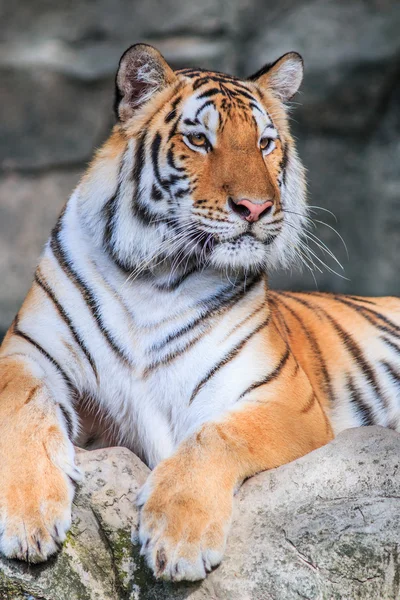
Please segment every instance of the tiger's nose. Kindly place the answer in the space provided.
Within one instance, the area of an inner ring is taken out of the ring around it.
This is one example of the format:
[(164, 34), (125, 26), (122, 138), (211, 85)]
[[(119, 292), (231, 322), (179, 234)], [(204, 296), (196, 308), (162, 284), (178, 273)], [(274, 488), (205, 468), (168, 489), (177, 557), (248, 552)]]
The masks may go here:
[(233, 201), (230, 197), (229, 202), (230, 208), (243, 219), (249, 222), (255, 222), (272, 207), (273, 203), (272, 201), (267, 201), (261, 204), (257, 204), (245, 198), (237, 201)]

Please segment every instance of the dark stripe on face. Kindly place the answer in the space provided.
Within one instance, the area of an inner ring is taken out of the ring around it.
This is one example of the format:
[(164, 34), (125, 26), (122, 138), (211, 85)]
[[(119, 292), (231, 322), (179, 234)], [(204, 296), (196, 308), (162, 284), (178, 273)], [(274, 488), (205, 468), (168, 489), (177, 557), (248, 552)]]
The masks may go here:
[(259, 325), (239, 343), (218, 362), (206, 375), (196, 386), (192, 393), (191, 397), (189, 401), (189, 405), (191, 405), (198, 394), (204, 386), (217, 372), (235, 358), (249, 341), (258, 333), (269, 325), (271, 314), (270, 312), (267, 318)]
[(207, 100), (202, 106), (197, 109), (195, 116), (196, 120), (198, 120), (198, 117), (200, 113), (208, 107), (212, 106), (212, 107), (216, 108), (213, 100)]
[(207, 90), (198, 96), (197, 99), (198, 100), (205, 98), (208, 98), (217, 94), (220, 94), (221, 92), (222, 91), (218, 88), (212, 88), (208, 90)]
[(288, 360), (290, 356), (290, 350), (288, 345), (285, 352), (282, 356), (278, 364), (273, 371), (266, 376), (262, 379), (252, 384), (239, 396), (238, 401), (240, 400), (252, 391), (273, 381), (279, 376)]
[(62, 227), (63, 214), (62, 213), (53, 231), (50, 241), (50, 245), (55, 258), (66, 275), (80, 292), (102, 335), (116, 355), (126, 363), (131, 362), (122, 349), (118, 347), (104, 323), (101, 314), (100, 307), (94, 294), (73, 267), (70, 259), (60, 240), (60, 234)]
[(289, 146), (287, 143), (283, 144), (282, 157), (280, 164), (280, 168), (282, 173), (282, 182), (285, 186), (286, 180), (286, 169), (288, 164), (289, 156), (289, 152), (288, 154), (289, 148)]
[[(246, 90), (248, 89), (239, 79), (233, 76), (226, 75), (217, 73), (213, 72), (215, 73), (210, 73), (206, 76), (200, 77), (193, 83), (193, 91), (195, 91), (201, 87), (211, 82), (233, 85), (238, 88)], [(199, 73), (196, 74), (199, 75)]]
[[(316, 338), (309, 329), (303, 322), (300, 316), (285, 302), (282, 300), (281, 291), (278, 295), (277, 304), (281, 304), (293, 317), (300, 325), (311, 347), (313, 353), (319, 365), (319, 370), (323, 377), (322, 386), (324, 392), (327, 396), (331, 404), (335, 401), (335, 397), (329, 372), (324, 358)], [(271, 296), (272, 298), (272, 293), (270, 291)]]
[(136, 197), (139, 193), (140, 181), (145, 161), (146, 156), (145, 151), (146, 133), (143, 133), (139, 139), (137, 146), (135, 150), (134, 167), (133, 165), (132, 179), (136, 182), (137, 186)]
[(179, 115), (175, 122), (174, 122), (168, 135), (168, 141), (172, 139), (175, 135), (176, 134), (179, 122), (180, 122), (181, 116)]
[(176, 109), (172, 109), (166, 116), (164, 120), (166, 124), (168, 123), (176, 117)]
[(183, 97), (179, 96), (171, 103), (171, 111), (166, 115), (165, 119), (165, 123), (169, 123), (171, 121), (176, 117), (176, 110), (178, 106), (182, 99), (182, 98)]
[(152, 200), (156, 201), (156, 202), (161, 200), (163, 199), (163, 195), (161, 191), (159, 190), (155, 184), (153, 184), (151, 194)]
[(183, 121), (185, 125), (191, 126), (195, 126), (199, 124), (199, 123), (198, 119), (190, 120), (192, 119), (187, 118)]
[(160, 133), (157, 132), (153, 140), (151, 147), (151, 153), (153, 168), (157, 182), (162, 189), (169, 191), (170, 184), (166, 181), (161, 178), (159, 167), (159, 155), (161, 144), (162, 139)]
[(179, 189), (173, 193), (173, 195), (176, 199), (180, 199), (186, 196), (191, 193), (191, 188), (189, 187), (187, 188), (185, 188)]
[(250, 102), (249, 106), (253, 109), (255, 109), (263, 115), (264, 115), (264, 113), (260, 108), (255, 102)]
[(378, 399), (381, 403), (383, 408), (387, 410), (387, 403), (377, 379), (376, 374), (364, 355), (359, 345), (349, 333), (345, 331), (331, 315), (319, 305), (315, 305), (288, 292), (280, 292), (284, 295), (292, 299), (306, 307), (313, 312), (317, 311), (322, 314), (329, 322), (347, 350), (353, 358), (356, 364), (363, 374), (366, 379), (373, 389), (376, 394)]
[(173, 151), (175, 147), (173, 143), (172, 143), (170, 148), (168, 149), (167, 154), (167, 162), (170, 167), (179, 172), (184, 172), (186, 168), (177, 166), (175, 162), (174, 157)]
[(70, 379), (57, 361), (37, 342), (27, 334), (22, 331), (19, 327), (19, 320), (18, 314), (14, 321), (12, 330), (13, 334), (23, 339), (36, 348), (55, 368), (61, 376), (65, 382), (67, 386), (71, 392), (75, 389)]
[(77, 331), (71, 319), (63, 307), (60, 303), (49, 285), (42, 276), (38, 268), (35, 275), (35, 281), (40, 288), (44, 291), (47, 296), (53, 303), (59, 315), (66, 324), (69, 329), (74, 340), (86, 357), (97, 379), (98, 375), (95, 363), (85, 343)]

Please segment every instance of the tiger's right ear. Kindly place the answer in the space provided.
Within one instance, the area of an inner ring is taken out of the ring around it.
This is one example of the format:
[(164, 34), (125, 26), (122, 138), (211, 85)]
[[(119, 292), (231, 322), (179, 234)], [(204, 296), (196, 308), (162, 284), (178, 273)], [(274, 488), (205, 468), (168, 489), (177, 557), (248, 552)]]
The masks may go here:
[(173, 71), (159, 51), (150, 45), (144, 44), (135, 44), (126, 50), (126, 52), (121, 57), (116, 77), (116, 92), (114, 108), (117, 119), (123, 122), (127, 121), (139, 107), (149, 100), (155, 92), (156, 93), (175, 81), (175, 75)]

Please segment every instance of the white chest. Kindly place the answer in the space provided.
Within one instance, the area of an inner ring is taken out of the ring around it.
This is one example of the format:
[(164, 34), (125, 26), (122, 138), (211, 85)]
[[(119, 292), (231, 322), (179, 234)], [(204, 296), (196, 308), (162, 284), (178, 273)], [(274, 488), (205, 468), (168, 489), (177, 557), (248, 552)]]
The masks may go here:
[(257, 282), (246, 295), (221, 285), (215, 289), (203, 289), (199, 299), (199, 282), (194, 281), (178, 294), (158, 293), (142, 287), (131, 304), (132, 323), (126, 323), (128, 341), (134, 346), (129, 350), (134, 358), (134, 367), (122, 366), (116, 362), (108, 363), (101, 385), (102, 401), (117, 422), (122, 442), (135, 449), (152, 466), (172, 453), (178, 444), (205, 421), (218, 418), (237, 402), (242, 391), (255, 380), (263, 376), (268, 368), (265, 353), (256, 350), (260, 340), (247, 339), (250, 333), (266, 320), (264, 282)]

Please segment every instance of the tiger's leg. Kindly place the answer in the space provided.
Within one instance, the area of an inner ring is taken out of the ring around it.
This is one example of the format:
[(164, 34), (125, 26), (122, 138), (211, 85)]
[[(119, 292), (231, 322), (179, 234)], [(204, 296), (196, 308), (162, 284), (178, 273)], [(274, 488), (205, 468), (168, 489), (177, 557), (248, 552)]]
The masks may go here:
[(68, 434), (68, 424), (70, 417), (60, 406), (50, 390), (49, 382), (41, 366), (31, 359), (21, 354), (0, 357), (0, 552), (6, 556), (36, 562), (42, 561), (55, 552), (64, 539), (71, 522), (71, 507), (74, 491), (74, 483), (80, 476), (74, 464), (74, 450)]
[(195, 580), (203, 578), (210, 569), (221, 561), (230, 524), (234, 490), (246, 478), (258, 472), (285, 464), (323, 445), (332, 439), (333, 435), (328, 418), (308, 385), (308, 390), (293, 389), (281, 397), (263, 402), (259, 396), (252, 403), (248, 402), (219, 421), (204, 424), (199, 431), (181, 445), (175, 455), (159, 464), (150, 476), (138, 498), (138, 505), (142, 506), (139, 536), (142, 544), (142, 551), (156, 576), (168, 580)]

